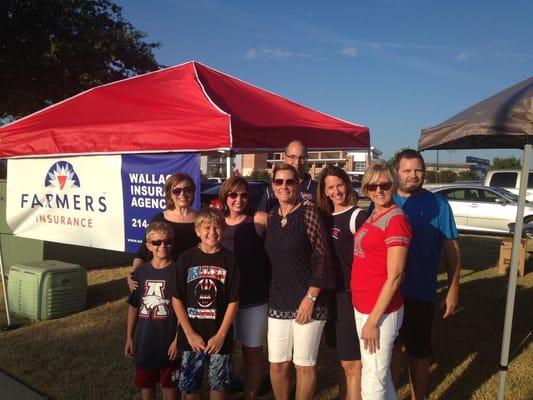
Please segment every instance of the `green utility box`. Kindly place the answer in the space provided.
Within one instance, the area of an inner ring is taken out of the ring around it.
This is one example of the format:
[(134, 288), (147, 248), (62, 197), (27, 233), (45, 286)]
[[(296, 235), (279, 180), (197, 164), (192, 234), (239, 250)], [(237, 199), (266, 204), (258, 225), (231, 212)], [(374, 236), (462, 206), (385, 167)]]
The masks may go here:
[(87, 301), (87, 277), (85, 269), (79, 265), (66, 263), (54, 260), (39, 261), (12, 265), (9, 272), (8, 287), (8, 299), (11, 313), (34, 320), (45, 320), (65, 316), (85, 309)]

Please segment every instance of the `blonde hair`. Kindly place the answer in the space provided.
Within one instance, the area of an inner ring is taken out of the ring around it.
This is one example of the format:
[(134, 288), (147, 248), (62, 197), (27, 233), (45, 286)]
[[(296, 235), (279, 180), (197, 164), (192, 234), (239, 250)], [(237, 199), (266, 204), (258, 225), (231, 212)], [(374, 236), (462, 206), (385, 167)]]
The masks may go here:
[(272, 175), (272, 179), (273, 181), (276, 177), (277, 172), (286, 170), (291, 171), (292, 171), (294, 178), (294, 179), (298, 180), (299, 174), (298, 176), (298, 171), (291, 165), (287, 163), (283, 162), (280, 163), (275, 165), (273, 171)]
[(202, 208), (197, 214), (194, 221), (195, 228), (199, 228), (204, 222), (224, 230), (225, 224), (225, 218), (223, 214), (220, 210), (213, 208)]
[(363, 176), (361, 186), (362, 193), (365, 195), (368, 195), (367, 186), (380, 174), (384, 173), (388, 175), (389, 180), (392, 184), (392, 190), (394, 194), (398, 186), (398, 181), (396, 172), (391, 168), (391, 166), (383, 162), (377, 162), (370, 165), (366, 170)]
[(146, 230), (146, 233), (145, 238), (147, 242), (149, 241), (151, 236), (156, 233), (166, 234), (169, 238), (173, 238), (174, 236), (174, 232), (170, 225), (168, 223), (160, 221), (156, 221), (151, 223), (150, 223)]

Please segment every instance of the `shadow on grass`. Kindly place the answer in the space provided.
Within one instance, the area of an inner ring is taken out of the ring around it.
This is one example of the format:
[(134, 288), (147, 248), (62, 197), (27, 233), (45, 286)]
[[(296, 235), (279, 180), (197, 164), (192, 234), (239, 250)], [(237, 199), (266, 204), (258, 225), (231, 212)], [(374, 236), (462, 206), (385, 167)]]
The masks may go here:
[(88, 286), (87, 291), (87, 307), (88, 309), (96, 307), (106, 303), (128, 297), (129, 292), (127, 287), (125, 278), (121, 278), (103, 283)]
[[(441, 388), (437, 390), (438, 398), (443, 400), (470, 399), (477, 390), (498, 371), (501, 349), (508, 277), (489, 277), (485, 279), (478, 279), (463, 283), (461, 287), (461, 305), (457, 314), (444, 321), (439, 310), (435, 320), (433, 333), (434, 353), (433, 359), (437, 362), (436, 368), (431, 372), (429, 393), (433, 393), (442, 384)], [(510, 352), (515, 357), (523, 351), (527, 345), (524, 340), (532, 330), (531, 309), (531, 301), (533, 294), (533, 288), (522, 288), (518, 285), (516, 295)], [(444, 381), (453, 375), (448, 386)], [(442, 294), (437, 301), (442, 302)]]

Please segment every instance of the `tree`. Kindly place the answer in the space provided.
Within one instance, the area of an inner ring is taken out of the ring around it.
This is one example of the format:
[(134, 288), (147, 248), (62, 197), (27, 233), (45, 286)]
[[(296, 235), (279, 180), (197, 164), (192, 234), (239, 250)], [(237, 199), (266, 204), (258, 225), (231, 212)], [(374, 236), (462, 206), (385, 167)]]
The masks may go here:
[(475, 172), (468, 170), (470, 171), (462, 171), (458, 173), (458, 175), (457, 179), (460, 180), (467, 181), (480, 180), (480, 178)]
[(415, 150), (409, 147), (405, 147), (396, 151), (392, 157), (387, 160), (387, 164), (389, 164), (392, 168), (398, 156), (402, 151), (407, 150)]
[(271, 179), (271, 175), (269, 171), (264, 169), (260, 169), (262, 170), (255, 170), (251, 171), (250, 175), (245, 178), (252, 180), (264, 180), (268, 181)]
[(512, 156), (510, 157), (495, 157), (492, 161), (492, 162), (490, 166), (490, 170), (505, 169), (521, 169), (521, 161), (517, 158)]
[(120, 7), (108, 0), (3, 0), (0, 16), (0, 118), (18, 118), (92, 87), (158, 69), (160, 65), (156, 61), (152, 51), (161, 44), (143, 42), (146, 34), (137, 30), (123, 18)]
[(457, 175), (458, 174), (453, 171), (449, 170), (440, 170), (438, 176), (438, 183), (452, 183), (456, 181), (457, 179)]

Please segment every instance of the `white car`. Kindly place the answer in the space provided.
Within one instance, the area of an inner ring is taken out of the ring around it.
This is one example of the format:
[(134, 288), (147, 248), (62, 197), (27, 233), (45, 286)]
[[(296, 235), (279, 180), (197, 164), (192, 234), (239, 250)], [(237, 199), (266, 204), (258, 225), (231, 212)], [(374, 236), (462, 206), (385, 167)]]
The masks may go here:
[[(460, 185), (448, 185), (430, 189), (431, 191), (444, 197), (449, 203), (453, 211), (457, 228), (462, 231), (475, 231), (491, 233), (509, 233), (508, 223), (515, 222), (516, 217), (518, 196), (502, 188), (477, 185), (472, 185), (462, 184)], [(533, 207), (531, 203), (526, 202), (526, 206), (524, 212), (524, 223), (533, 222)]]

